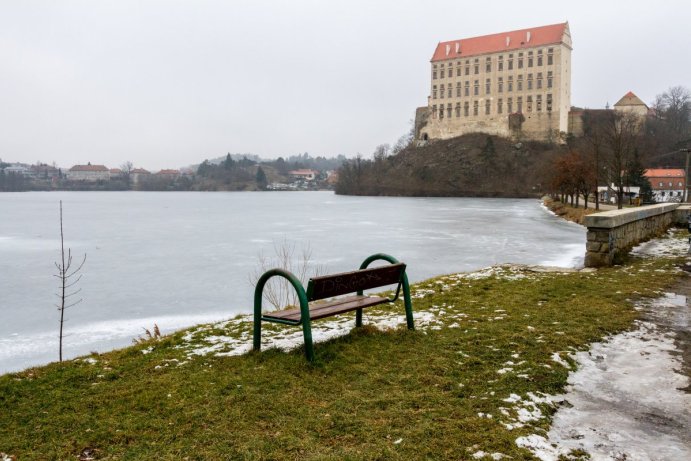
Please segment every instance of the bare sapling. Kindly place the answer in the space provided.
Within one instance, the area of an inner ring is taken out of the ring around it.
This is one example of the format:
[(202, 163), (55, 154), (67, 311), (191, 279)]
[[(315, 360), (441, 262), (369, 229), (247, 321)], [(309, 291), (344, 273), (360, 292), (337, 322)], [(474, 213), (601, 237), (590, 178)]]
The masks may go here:
[[(267, 271), (274, 268), (281, 268), (294, 274), (301, 282), (305, 286), (308, 278), (325, 274), (325, 266), (314, 264), (312, 260), (312, 251), (308, 243), (298, 250), (295, 244), (284, 239), (279, 243), (274, 242), (273, 249), (273, 255), (268, 256), (262, 252), (258, 255), (259, 261), (258, 267), (250, 276), (250, 283), (255, 286), (260, 277)], [(290, 306), (298, 306), (297, 294), (292, 286), (286, 279), (279, 277), (273, 277), (266, 285), (263, 292), (265, 300), (277, 310)]]
[(56, 295), (59, 299), (58, 304), (55, 305), (60, 313), (59, 328), (59, 361), (62, 362), (63, 358), (63, 345), (65, 314), (65, 310), (82, 302), (84, 299), (72, 300), (81, 290), (75, 288), (76, 284), (81, 280), (82, 275), (80, 272), (86, 261), (86, 253), (79, 265), (75, 267), (73, 265), (73, 260), (70, 247), (65, 251), (64, 243), (63, 220), (62, 201), (60, 201), (60, 227), (61, 249), (61, 260), (55, 263), (58, 273), (53, 275), (60, 280), (59, 291)]

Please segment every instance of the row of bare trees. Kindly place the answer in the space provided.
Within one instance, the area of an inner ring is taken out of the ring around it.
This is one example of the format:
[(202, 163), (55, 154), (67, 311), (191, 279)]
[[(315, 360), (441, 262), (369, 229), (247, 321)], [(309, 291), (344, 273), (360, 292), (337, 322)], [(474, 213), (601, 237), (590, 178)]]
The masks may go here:
[(577, 207), (582, 196), (586, 207), (589, 196), (597, 196), (597, 185), (614, 185), (618, 207), (623, 207), (625, 189), (630, 186), (640, 186), (643, 200), (652, 200), (650, 185), (644, 175), (643, 163), (651, 167), (657, 164), (679, 166), (680, 158), (669, 157), (683, 148), (688, 148), (691, 140), (691, 93), (683, 87), (674, 87), (657, 97), (650, 113), (645, 117), (632, 112), (609, 110), (585, 110), (583, 116), (583, 138), (571, 139), (569, 152), (554, 160), (551, 183), (552, 192), (563, 201), (569, 201)]

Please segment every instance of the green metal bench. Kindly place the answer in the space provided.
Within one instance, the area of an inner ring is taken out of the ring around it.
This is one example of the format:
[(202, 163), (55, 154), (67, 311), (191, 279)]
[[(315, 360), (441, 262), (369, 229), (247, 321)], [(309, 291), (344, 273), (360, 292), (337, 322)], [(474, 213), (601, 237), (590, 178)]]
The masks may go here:
[[(302, 326), (305, 346), (305, 353), (308, 360), (313, 362), (314, 354), (311, 327), (311, 321), (347, 312), (356, 311), (356, 327), (362, 327), (362, 309), (375, 305), (396, 302), (402, 289), (408, 329), (413, 330), (414, 326), (409, 285), (405, 270), (407, 266), (391, 256), (381, 253), (368, 256), (357, 271), (310, 278), (306, 291), (300, 282), (291, 272), (281, 269), (272, 269), (263, 274), (257, 282), (254, 297), (254, 316), (253, 349), (258, 352), (261, 348), (261, 321), (297, 326)], [(288, 280), (297, 292), (300, 308), (290, 309), (262, 314), (263, 291), (267, 282), (274, 276), (282, 277)], [(393, 299), (377, 296), (365, 296), (362, 291), (394, 284), (398, 284)], [(392, 264), (374, 268), (368, 268), (369, 264), (378, 260), (383, 260)], [(329, 301), (310, 304), (312, 302), (330, 298)], [(335, 298), (349, 293), (357, 293), (350, 296)]]

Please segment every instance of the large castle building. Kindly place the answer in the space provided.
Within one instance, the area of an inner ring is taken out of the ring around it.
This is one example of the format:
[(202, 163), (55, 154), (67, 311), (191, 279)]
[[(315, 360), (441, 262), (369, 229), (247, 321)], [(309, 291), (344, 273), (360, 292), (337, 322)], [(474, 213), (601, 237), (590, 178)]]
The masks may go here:
[(557, 24), (438, 43), (431, 60), (430, 77), (430, 93), (427, 107), (419, 108), (416, 114), (416, 135), (420, 140), (449, 138), (472, 132), (479, 132), (508, 137), (553, 141), (568, 131), (571, 90), (571, 57), (572, 43), (568, 23)]

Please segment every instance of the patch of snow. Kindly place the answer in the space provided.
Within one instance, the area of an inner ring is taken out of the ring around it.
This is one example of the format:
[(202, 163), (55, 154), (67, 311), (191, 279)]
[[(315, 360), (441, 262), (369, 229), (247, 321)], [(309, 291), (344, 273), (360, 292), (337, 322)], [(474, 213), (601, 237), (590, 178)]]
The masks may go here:
[(568, 362), (561, 358), (560, 354), (558, 352), (554, 352), (551, 357), (552, 361), (553, 361), (563, 366), (564, 368), (571, 369), (571, 367)]
[[(674, 461), (691, 458), (691, 436), (688, 431), (691, 421), (691, 394), (682, 391), (691, 384), (689, 377), (678, 372), (683, 366), (676, 351), (674, 334), (662, 331), (651, 322), (637, 322), (638, 329), (611, 337), (605, 342), (592, 344), (590, 351), (576, 352), (573, 357), (579, 368), (569, 376), (567, 394), (562, 396), (570, 405), (560, 407), (553, 417), (552, 426), (546, 438), (535, 434), (518, 438), (515, 443), (530, 450), (535, 456), (544, 461), (554, 461), (573, 450), (584, 450), (595, 460), (637, 460)], [(555, 397), (530, 395), (531, 401), (537, 403), (557, 401)], [(667, 304), (673, 305), (677, 298), (666, 295)]]

